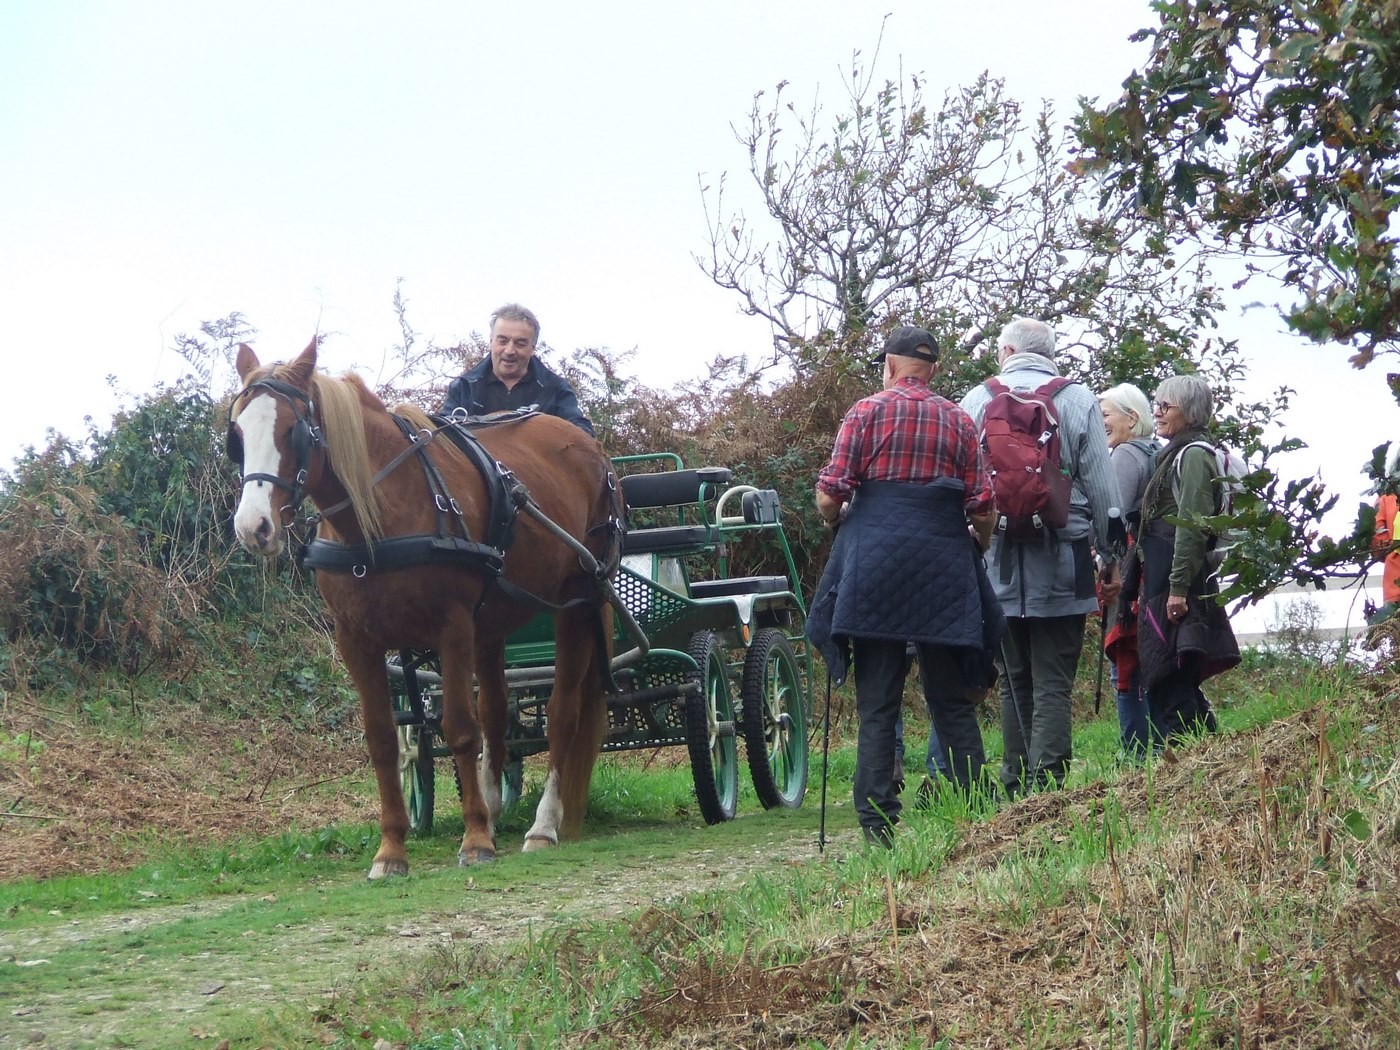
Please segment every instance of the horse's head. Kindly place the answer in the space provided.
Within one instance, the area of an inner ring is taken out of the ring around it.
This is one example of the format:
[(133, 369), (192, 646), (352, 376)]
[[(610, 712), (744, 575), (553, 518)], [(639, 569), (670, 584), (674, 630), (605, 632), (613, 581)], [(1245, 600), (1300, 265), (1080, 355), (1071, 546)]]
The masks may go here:
[(242, 494), (234, 516), (234, 530), (241, 544), (252, 553), (270, 557), (280, 553), (284, 543), (285, 513), (294, 516), (303, 498), (313, 458), (322, 444), (310, 391), (318, 353), (315, 338), (292, 363), (263, 368), (251, 347), (240, 343), (235, 366), (244, 386), (231, 404), (228, 437), (229, 454), (242, 469)]

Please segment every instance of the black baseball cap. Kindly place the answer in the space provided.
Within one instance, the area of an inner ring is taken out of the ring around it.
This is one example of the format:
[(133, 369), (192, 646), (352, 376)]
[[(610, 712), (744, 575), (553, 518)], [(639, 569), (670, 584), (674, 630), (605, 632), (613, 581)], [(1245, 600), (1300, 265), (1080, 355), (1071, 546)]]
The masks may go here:
[(882, 351), (874, 360), (878, 363), (882, 363), (888, 355), (905, 356), (936, 363), (938, 355), (938, 345), (934, 337), (925, 329), (913, 326), (901, 326), (893, 331), (887, 338)]

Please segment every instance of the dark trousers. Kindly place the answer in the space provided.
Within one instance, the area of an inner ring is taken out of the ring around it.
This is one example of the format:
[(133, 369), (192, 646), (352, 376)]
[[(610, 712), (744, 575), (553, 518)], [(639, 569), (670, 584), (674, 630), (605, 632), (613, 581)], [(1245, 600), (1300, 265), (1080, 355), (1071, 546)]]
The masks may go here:
[(1194, 733), (1216, 731), (1215, 715), (1199, 685), (1200, 678), (1195, 656), (1186, 658), (1184, 665), (1174, 670), (1156, 683), (1148, 693), (1148, 701), (1154, 726), (1167, 743), (1173, 744)]
[[(901, 711), (904, 676), (907, 672), (904, 641), (854, 638), (852, 644), (859, 726), (854, 791), (855, 806), (861, 826), (869, 832), (879, 832), (898, 822), (901, 803), (893, 791), (896, 727)], [(933, 725), (958, 783), (964, 787), (979, 778), (985, 758), (974, 705), (967, 693), (960, 667), (954, 653), (946, 646), (918, 645), (918, 653), (923, 691)]]
[(1004, 753), (999, 779), (1013, 797), (1031, 786), (1061, 785), (1067, 773), (1071, 757), (1071, 694), (1083, 645), (1086, 613), (1056, 617), (1008, 617), (1002, 648), (1002, 673), (1000, 677), (1001, 715)]

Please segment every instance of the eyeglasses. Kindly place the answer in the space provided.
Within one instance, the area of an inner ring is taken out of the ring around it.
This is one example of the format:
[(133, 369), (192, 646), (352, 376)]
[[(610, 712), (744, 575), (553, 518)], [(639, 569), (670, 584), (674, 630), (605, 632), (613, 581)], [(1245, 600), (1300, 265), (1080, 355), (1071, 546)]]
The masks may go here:
[(1153, 406), (1153, 410), (1155, 414), (1165, 414), (1170, 410), (1178, 406), (1162, 401), (1156, 401)]

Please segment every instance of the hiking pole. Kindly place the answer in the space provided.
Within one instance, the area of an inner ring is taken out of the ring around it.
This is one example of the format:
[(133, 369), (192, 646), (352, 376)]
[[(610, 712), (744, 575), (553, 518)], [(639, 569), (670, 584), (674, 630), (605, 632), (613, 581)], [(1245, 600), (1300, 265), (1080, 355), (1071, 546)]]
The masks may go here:
[[(1111, 565), (1117, 565), (1126, 553), (1127, 542), (1126, 531), (1119, 508), (1111, 507), (1108, 511), (1108, 548), (1107, 553)], [(1107, 602), (1102, 602), (1100, 614), (1100, 634), (1098, 668), (1096, 681), (1094, 710), (1096, 718), (1100, 714), (1106, 651), (1107, 611)]]
[(1102, 603), (1100, 617), (1100, 634), (1097, 675), (1096, 680), (1094, 704), (1094, 711), (1096, 718), (1100, 713), (1106, 653), (1107, 603)]
[[(1020, 729), (1023, 749), (1020, 777), (1023, 788), (1027, 788), (1027, 777), (1030, 767), (1030, 736), (1026, 729), (1016, 694), (1013, 676), (1010, 671), (1010, 665), (1007, 655), (1005, 637), (1000, 646), (1002, 661), (1002, 670), (1015, 715), (1017, 724)], [(1006, 790), (1011, 795), (1010, 789)]]
[(829, 670), (826, 679), (826, 699), (824, 716), (823, 739), (823, 753), (819, 831), (819, 854), (824, 854), (824, 847), (826, 843), (825, 830), (830, 720), (831, 694), (831, 676)]

